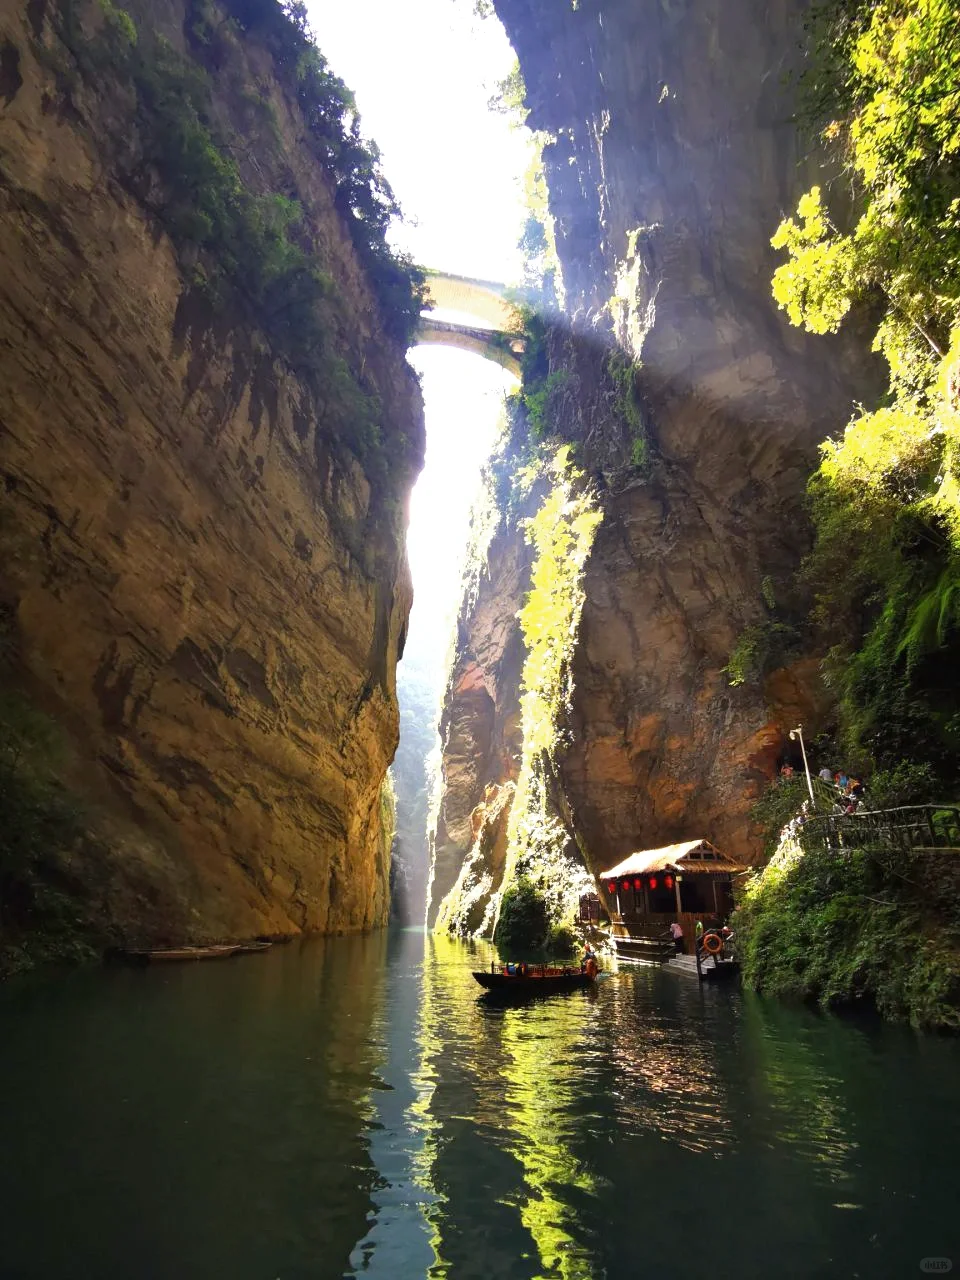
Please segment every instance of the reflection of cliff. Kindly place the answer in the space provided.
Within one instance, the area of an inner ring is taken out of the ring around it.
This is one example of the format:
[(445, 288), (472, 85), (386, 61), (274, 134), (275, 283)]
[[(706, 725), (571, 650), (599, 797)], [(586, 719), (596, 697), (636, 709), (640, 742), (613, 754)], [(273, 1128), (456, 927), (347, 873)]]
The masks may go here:
[[(586, 597), (572, 663), (573, 697), (555, 755), (565, 801), (593, 871), (637, 847), (655, 846), (704, 832), (739, 858), (760, 852), (747, 815), (760, 786), (772, 775), (788, 718), (809, 711), (809, 693), (791, 686), (791, 706), (782, 710), (757, 687), (732, 688), (723, 669), (742, 630), (772, 618), (770, 600), (790, 612), (792, 576), (807, 546), (802, 496), (818, 443), (846, 413), (865, 378), (850, 346), (823, 346), (789, 328), (772, 303), (770, 234), (806, 183), (802, 149), (783, 82), (802, 5), (714, 0), (693, 8), (612, 0), (559, 6), (543, 0), (495, 0), (525, 74), (530, 126), (549, 135), (544, 158), (564, 283), (567, 331), (551, 338), (547, 358), (557, 392), (547, 403), (547, 429), (577, 444), (579, 463), (600, 492), (603, 517), (586, 571)], [(461, 618), (461, 661), (481, 647), (494, 667), (499, 649), (489, 617), (476, 610)], [(484, 704), (459, 736), (487, 735)], [(453, 689), (446, 715), (467, 706)]]
[[(419, 1037), (420, 1063), (414, 1078), (417, 1096), (410, 1110), (410, 1124), (416, 1135), (414, 1167), (420, 1201), (424, 1204), (436, 1262), (429, 1275), (470, 1274), (481, 1243), (486, 1274), (516, 1274), (517, 1258), (534, 1259), (535, 1272), (525, 1268), (519, 1274), (557, 1275), (569, 1280), (585, 1280), (595, 1275), (593, 1255), (578, 1224), (577, 1196), (596, 1194), (593, 1179), (572, 1151), (577, 1125), (569, 1110), (583, 1065), (577, 1058), (583, 1047), (585, 1000), (557, 1001), (500, 1011), (478, 1003), (468, 963), (486, 964), (488, 947), (466, 954), (463, 945), (435, 934), (427, 939)], [(491, 1197), (476, 1213), (463, 1210), (475, 1204), (478, 1185), (510, 1191), (506, 1197)]]
[[(251, 190), (283, 191), (303, 209), (299, 234), (318, 256), (335, 316), (323, 337), (329, 379), (297, 377), (251, 325), (220, 317), (188, 285), (204, 279), (201, 265), (188, 272), (153, 211), (160, 186), (146, 159), (137, 157), (143, 119), (129, 125), (117, 154), (118, 79), (85, 72), (57, 35), (56, 5), (0, 2), (0, 46), (16, 73), (0, 102), (0, 343), (3, 365), (0, 606), (13, 617), (24, 683), (76, 744), (76, 786), (97, 798), (103, 835), (79, 872), (99, 911), (120, 936), (153, 939), (364, 928), (386, 920), (386, 869), (378, 860), (378, 790), (398, 739), (394, 673), (411, 597), (402, 548), (401, 509), (422, 449), (419, 394), (400, 343), (390, 339), (329, 184), (307, 143), (297, 101), (277, 80), (272, 55), (254, 40), (231, 36), (218, 47), (210, 114), (245, 141), (235, 152)], [(141, 1), (126, 6), (139, 24), (162, 23), (170, 60), (182, 55), (192, 77), (207, 74), (189, 36), (184, 0), (157, 7)], [(109, 22), (113, 41), (127, 39), (112, 6), (77, 4), (79, 48)]]
[(539, 1027), (530, 1028), (528, 1019), (515, 1018), (504, 1020), (502, 1042), (506, 1060), (506, 1104), (509, 1110), (511, 1139), (508, 1145), (520, 1161), (524, 1169), (525, 1195), (520, 1208), (521, 1219), (533, 1238), (544, 1274), (561, 1276), (565, 1280), (593, 1280), (595, 1269), (593, 1252), (584, 1237), (580, 1216), (572, 1208), (572, 1200), (597, 1194), (596, 1180), (573, 1153), (575, 1130), (569, 1118), (569, 1098), (577, 1091), (578, 1069), (572, 1050), (583, 1033), (583, 1005), (572, 1001), (537, 1009)]

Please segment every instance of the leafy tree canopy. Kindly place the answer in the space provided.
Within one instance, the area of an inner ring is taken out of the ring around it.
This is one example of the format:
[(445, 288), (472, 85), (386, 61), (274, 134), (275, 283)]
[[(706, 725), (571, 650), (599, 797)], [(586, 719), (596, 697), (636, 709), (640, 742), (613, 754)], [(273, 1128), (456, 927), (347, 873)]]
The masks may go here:
[(826, 441), (812, 489), (817, 545), (806, 571), (818, 595), (817, 618), (838, 639), (830, 672), (840, 694), (849, 740), (866, 744), (878, 755), (917, 750), (941, 754), (944, 766), (960, 757), (960, 705), (946, 672), (960, 621), (960, 25), (953, 0), (834, 0), (816, 13), (818, 45), (804, 78), (807, 105), (846, 180), (827, 195), (819, 184), (802, 196), (795, 217), (783, 220), (771, 243), (788, 255), (772, 280), (774, 296), (793, 322), (816, 334), (834, 333), (858, 301), (879, 317), (873, 345), (889, 366), (888, 389), (880, 405), (860, 410), (839, 437)]

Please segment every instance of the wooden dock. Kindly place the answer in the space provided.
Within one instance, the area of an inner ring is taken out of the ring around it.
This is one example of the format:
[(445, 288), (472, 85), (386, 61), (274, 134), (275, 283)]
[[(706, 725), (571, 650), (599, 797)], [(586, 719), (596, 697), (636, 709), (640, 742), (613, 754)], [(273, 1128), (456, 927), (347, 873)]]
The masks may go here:
[(698, 964), (698, 956), (684, 954), (675, 956), (662, 965), (663, 969), (702, 981), (727, 980), (736, 976), (739, 972), (739, 962), (732, 958), (717, 959), (711, 956), (703, 956)]

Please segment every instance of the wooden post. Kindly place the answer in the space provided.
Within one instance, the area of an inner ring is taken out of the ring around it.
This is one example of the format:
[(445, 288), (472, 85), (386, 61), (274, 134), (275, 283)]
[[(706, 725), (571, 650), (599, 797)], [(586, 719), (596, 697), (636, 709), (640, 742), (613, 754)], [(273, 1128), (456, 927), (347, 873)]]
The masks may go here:
[(714, 905), (714, 913), (718, 916), (720, 915), (718, 903), (717, 890), (717, 877), (715, 876), (711, 876), (713, 901)]
[(674, 883), (676, 907), (678, 915), (682, 914), (680, 890), (680, 876), (675, 876)]

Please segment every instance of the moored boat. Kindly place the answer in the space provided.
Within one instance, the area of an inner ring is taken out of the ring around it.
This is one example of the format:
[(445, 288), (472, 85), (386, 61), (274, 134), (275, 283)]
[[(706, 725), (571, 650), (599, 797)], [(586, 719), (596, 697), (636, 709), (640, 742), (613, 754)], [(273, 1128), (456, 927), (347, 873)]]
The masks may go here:
[(120, 953), (123, 958), (139, 964), (191, 961), (228, 958), (235, 955), (260, 952), (270, 948), (271, 942), (252, 941), (241, 943), (219, 944), (173, 948), (125, 949)]

